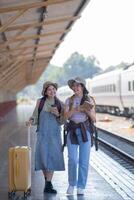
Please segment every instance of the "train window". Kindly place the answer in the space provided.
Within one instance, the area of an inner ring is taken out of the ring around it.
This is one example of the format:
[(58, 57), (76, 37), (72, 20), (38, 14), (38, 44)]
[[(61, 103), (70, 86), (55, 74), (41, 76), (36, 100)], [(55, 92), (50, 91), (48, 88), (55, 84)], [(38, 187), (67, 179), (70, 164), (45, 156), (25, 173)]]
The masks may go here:
[(105, 84), (104, 89), (105, 87), (104, 92), (108, 91), (107, 90), (107, 86)]
[(104, 92), (106, 92), (106, 88), (107, 89), (105, 84), (104, 88)]
[(107, 92), (109, 92), (109, 85), (107, 85)]
[(111, 85), (108, 86), (109, 92), (111, 92)]
[(106, 88), (106, 92), (109, 92), (109, 85), (107, 85)]
[[(112, 92), (116, 92), (116, 88), (115, 84), (108, 84), (110, 85), (105, 85), (93, 87), (92, 90), (93, 93), (103, 93)], [(133, 85), (133, 87), (134, 87), (134, 86)]]
[(110, 83), (110, 92), (112, 92), (112, 85)]
[(131, 91), (131, 82), (129, 80), (128, 85), (128, 91)]
[(116, 87), (114, 83), (113, 86), (113, 92), (116, 92)]
[(104, 86), (101, 86), (101, 90), (100, 90), (103, 94), (104, 90)]
[(102, 91), (103, 93), (103, 87), (101, 86), (99, 88), (101, 93)]
[(108, 92), (109, 88), (107, 84), (106, 87), (106, 92)]

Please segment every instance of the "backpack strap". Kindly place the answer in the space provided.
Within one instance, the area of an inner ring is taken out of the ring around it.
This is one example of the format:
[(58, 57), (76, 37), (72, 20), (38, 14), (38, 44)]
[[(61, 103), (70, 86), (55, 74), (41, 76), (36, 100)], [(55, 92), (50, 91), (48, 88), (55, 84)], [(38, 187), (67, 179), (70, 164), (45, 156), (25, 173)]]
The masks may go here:
[[(45, 96), (41, 98), (39, 103), (38, 110), (38, 116), (37, 125), (37, 129), (38, 131), (39, 121), (39, 117), (42, 110), (45, 102), (46, 100), (46, 96)], [(59, 113), (61, 112), (61, 105), (60, 100), (56, 97), (54, 98), (55, 102), (56, 107), (57, 106)]]
[[(94, 122), (92, 122), (90, 118), (89, 118), (91, 125), (93, 134), (92, 132), (92, 136), (93, 137), (94, 134), (94, 140), (95, 150), (98, 151), (98, 131), (96, 126)], [(94, 103), (94, 108), (96, 108), (96, 104), (95, 100), (93, 96), (90, 96), (91, 100), (92, 99)], [(93, 138), (92, 138), (92, 142), (93, 142)], [(92, 143), (92, 144), (93, 144), (94, 143)]]
[(56, 97), (54, 98), (55, 100), (55, 104), (59, 112), (60, 113), (61, 113), (61, 109), (62, 109), (60, 100)]
[(42, 97), (40, 100), (38, 108), (38, 113), (37, 126), (37, 130), (38, 132), (39, 122), (39, 117), (44, 105), (46, 98), (47, 97)]
[(40, 100), (39, 106), (38, 109), (38, 114), (39, 116), (41, 111), (42, 111), (46, 98), (47, 97), (42, 97)]

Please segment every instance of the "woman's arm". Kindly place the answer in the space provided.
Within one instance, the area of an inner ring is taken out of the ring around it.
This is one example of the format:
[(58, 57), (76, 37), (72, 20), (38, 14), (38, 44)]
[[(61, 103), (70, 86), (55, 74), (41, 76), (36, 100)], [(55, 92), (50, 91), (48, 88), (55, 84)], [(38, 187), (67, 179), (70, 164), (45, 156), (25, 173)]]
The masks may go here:
[(94, 106), (93, 108), (89, 110), (85, 110), (85, 113), (89, 116), (87, 117), (91, 117), (89, 118), (94, 122), (96, 122), (96, 114)]
[(86, 101), (85, 101), (83, 105), (80, 106), (80, 110), (81, 112), (85, 112), (90, 119), (94, 122), (96, 122), (96, 117), (95, 106), (95, 102), (93, 98), (90, 98), (90, 102)]
[(26, 123), (27, 126), (36, 125), (37, 125), (38, 115), (38, 109), (40, 101), (40, 99), (38, 99), (36, 103), (36, 105), (32, 115)]
[(67, 105), (65, 105), (64, 110), (64, 116), (65, 120), (69, 119), (74, 113), (79, 112), (78, 108), (73, 108), (72, 106), (71, 110), (69, 110), (69, 106)]

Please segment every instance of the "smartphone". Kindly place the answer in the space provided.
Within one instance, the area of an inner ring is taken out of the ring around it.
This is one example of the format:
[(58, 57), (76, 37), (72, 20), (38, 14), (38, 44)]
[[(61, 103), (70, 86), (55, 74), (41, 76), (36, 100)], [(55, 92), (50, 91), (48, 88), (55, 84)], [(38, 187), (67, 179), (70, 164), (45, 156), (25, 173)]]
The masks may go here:
[(56, 107), (56, 105), (54, 104), (52, 105), (50, 106), (52, 107)]

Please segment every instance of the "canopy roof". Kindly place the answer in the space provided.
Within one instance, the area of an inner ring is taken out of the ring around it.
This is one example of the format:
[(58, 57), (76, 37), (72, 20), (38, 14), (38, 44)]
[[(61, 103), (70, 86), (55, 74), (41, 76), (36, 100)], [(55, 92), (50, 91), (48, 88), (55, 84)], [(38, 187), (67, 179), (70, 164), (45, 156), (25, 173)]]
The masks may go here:
[(0, 89), (8, 90), (14, 93), (16, 93), (26, 86), (26, 85), (33, 84), (37, 81), (44, 70), (47, 66), (54, 54), (56, 50), (67, 34), (70, 31), (73, 24), (80, 16), (81, 11), (87, 4), (91, 0), (48, 0), (44, 1), (38, 0), (0, 0), (0, 48)]

